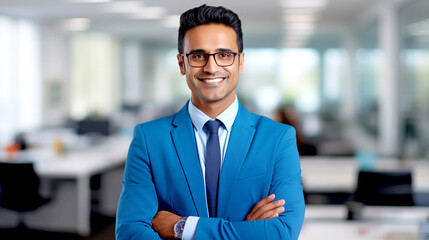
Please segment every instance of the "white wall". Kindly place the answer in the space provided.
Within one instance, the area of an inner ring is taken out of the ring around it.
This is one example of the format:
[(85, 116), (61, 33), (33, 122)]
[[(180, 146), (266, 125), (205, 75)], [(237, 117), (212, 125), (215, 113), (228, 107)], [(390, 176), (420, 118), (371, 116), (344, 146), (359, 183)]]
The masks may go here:
[(42, 31), (42, 38), (41, 42), (42, 52), (42, 65), (43, 97), (43, 126), (62, 126), (67, 118), (69, 110), (70, 86), (70, 65), (69, 42), (69, 37), (55, 26), (51, 24), (43, 26)]

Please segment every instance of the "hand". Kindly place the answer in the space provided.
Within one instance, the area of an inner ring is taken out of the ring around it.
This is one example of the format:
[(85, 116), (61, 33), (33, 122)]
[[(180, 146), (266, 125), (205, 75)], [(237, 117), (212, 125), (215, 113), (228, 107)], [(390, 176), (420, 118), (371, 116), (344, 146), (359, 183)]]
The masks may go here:
[(251, 211), (246, 217), (245, 221), (259, 220), (268, 219), (272, 218), (277, 217), (285, 210), (283, 206), (286, 203), (283, 199), (272, 202), (275, 198), (275, 194), (271, 194), (260, 201), (255, 205)]
[(156, 232), (162, 237), (160, 238), (174, 238), (174, 226), (182, 217), (167, 211), (159, 211), (155, 216), (152, 221), (152, 229)]

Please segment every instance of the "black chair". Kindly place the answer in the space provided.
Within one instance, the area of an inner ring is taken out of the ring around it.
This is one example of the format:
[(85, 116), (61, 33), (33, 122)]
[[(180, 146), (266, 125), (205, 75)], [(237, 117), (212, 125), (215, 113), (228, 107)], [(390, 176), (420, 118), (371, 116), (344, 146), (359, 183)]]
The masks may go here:
[(14, 163), (0, 162), (0, 207), (18, 212), (19, 218), (18, 228), (26, 228), (23, 219), (22, 213), (32, 211), (37, 209), (50, 201), (50, 198), (41, 197), (39, 190), (40, 180), (34, 169), (33, 163)]
[(360, 171), (358, 175), (357, 188), (355, 194), (355, 201), (363, 203), (365, 205), (374, 205), (397, 206), (413, 206), (414, 204), (412, 186), (412, 175), (410, 171)]

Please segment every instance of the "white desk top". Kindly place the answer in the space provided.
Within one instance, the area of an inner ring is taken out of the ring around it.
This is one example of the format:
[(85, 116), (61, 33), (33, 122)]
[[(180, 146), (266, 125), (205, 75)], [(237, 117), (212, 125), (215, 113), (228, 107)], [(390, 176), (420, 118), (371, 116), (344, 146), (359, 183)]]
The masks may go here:
[(306, 214), (299, 240), (345, 240), (343, 239), (352, 240), (358, 239), (371, 240), (418, 240), (419, 223), (425, 220), (429, 217), (429, 207), (395, 207), (373, 206), (367, 206), (363, 208), (362, 219), (357, 221), (346, 221), (347, 210), (344, 205), (306, 205)]
[(344, 222), (312, 222), (304, 223), (298, 240), (343, 240), (347, 239), (348, 240), (418, 240), (419, 228), (418, 224), (406, 224), (384, 223)]
[[(379, 221), (398, 222), (402, 221), (410, 223), (411, 222), (419, 222), (425, 220), (429, 218), (429, 206), (364, 206), (362, 209), (362, 216), (361, 221)], [(306, 207), (305, 219), (309, 221), (322, 220), (329, 220), (338, 221), (345, 220), (347, 216), (347, 207), (344, 205), (313, 205), (307, 204)]]
[[(77, 178), (81, 176), (88, 176), (102, 172), (105, 170), (125, 163), (129, 145), (131, 140), (118, 137), (111, 137), (105, 139), (102, 144), (87, 147), (83, 149), (75, 150), (59, 155), (54, 152), (52, 148), (48, 148), (32, 149), (28, 151), (20, 153), (15, 156), (7, 156), (10, 158), (15, 159), (32, 160), (35, 164), (35, 170), (41, 177), (58, 178)], [(4, 159), (5, 157), (6, 153), (1, 153)]]
[[(358, 164), (354, 157), (327, 157), (316, 156), (314, 157), (301, 157), (301, 163), (303, 182), (304, 188), (309, 191), (324, 192), (352, 192), (356, 189), (357, 176), (359, 168)], [(429, 192), (429, 160), (417, 160), (410, 162), (405, 166), (401, 166), (402, 161), (391, 159), (379, 159), (374, 168), (382, 170), (401, 169), (411, 169), (413, 177), (413, 188), (415, 192)]]

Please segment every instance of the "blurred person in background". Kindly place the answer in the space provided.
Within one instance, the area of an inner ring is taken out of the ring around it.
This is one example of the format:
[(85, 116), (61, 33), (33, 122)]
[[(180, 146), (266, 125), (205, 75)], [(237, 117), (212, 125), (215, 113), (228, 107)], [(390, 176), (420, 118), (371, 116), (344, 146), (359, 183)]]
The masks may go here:
[(175, 114), (136, 126), (126, 162), (121, 194), (117, 210), (116, 239), (154, 239), (169, 238), (192, 239), (297, 239), (304, 219), (304, 200), (301, 182), (301, 172), (294, 128), (251, 113), (239, 103), (235, 91), (239, 77), (243, 70), (244, 57), (241, 22), (237, 14), (226, 8), (203, 5), (189, 10), (182, 14), (180, 21), (177, 58), (181, 73), (186, 77), (187, 84), (191, 91), (191, 98), (181, 110)]
[(278, 108), (275, 113), (273, 119), (278, 122), (289, 125), (293, 126), (295, 128), (296, 132), (297, 145), (299, 154), (304, 156), (315, 155), (317, 154), (317, 149), (315, 145), (308, 142), (303, 132), (302, 125), (302, 118), (299, 112), (292, 104), (287, 104)]

